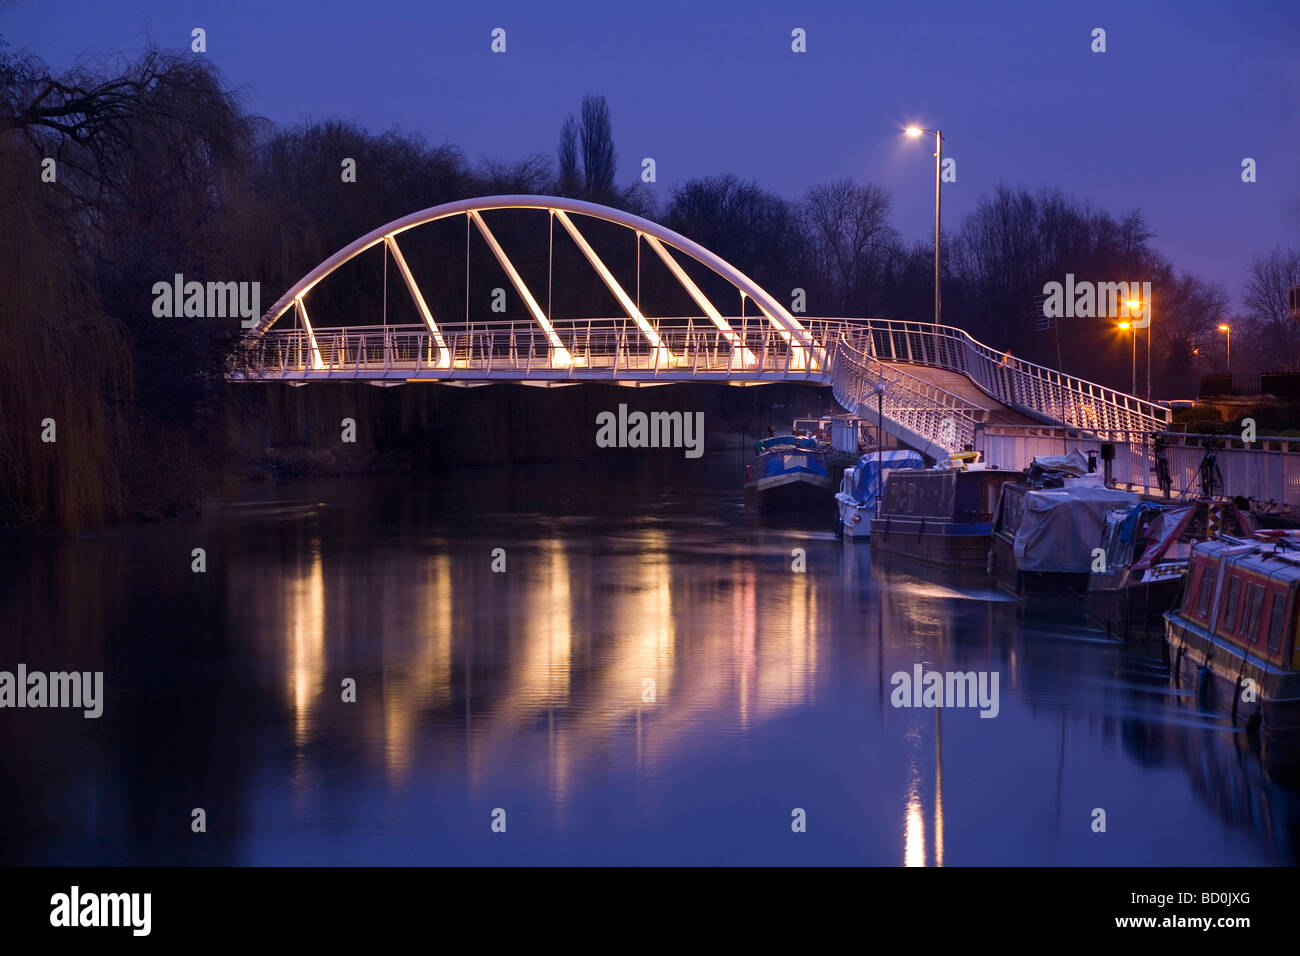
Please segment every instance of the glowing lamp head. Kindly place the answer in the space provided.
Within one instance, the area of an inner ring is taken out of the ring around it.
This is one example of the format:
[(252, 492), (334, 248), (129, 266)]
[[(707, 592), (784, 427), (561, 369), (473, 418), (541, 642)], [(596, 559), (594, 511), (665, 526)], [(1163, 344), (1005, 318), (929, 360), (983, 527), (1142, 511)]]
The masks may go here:
[(1127, 301), (1127, 306), (1131, 309), (1141, 309), (1141, 301), (1131, 299)]
[(1230, 331), (1230, 326), (1226, 324), (1218, 324), (1218, 329), (1225, 332)]
[(1119, 322), (1117, 327), (1121, 330), (1129, 330), (1131, 327), (1131, 323), (1127, 322)]
[(921, 135), (923, 131), (921, 128), (914, 126), (908, 126), (905, 131), (908, 136), (917, 137)]

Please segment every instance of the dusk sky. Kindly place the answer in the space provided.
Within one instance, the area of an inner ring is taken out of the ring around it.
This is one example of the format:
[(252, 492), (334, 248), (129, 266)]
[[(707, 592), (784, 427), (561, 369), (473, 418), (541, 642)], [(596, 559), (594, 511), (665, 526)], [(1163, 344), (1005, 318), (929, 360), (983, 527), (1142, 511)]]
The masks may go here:
[[(622, 184), (635, 181), (643, 156), (656, 159), (660, 200), (686, 178), (732, 172), (793, 199), (817, 182), (843, 177), (880, 183), (894, 194), (894, 223), (908, 240), (929, 240), (933, 221), (933, 142), (907, 139), (899, 130), (908, 123), (943, 128), (958, 180), (944, 187), (945, 228), (954, 227), (995, 185), (1054, 186), (1117, 215), (1139, 206), (1158, 235), (1154, 244), (1180, 268), (1223, 283), (1236, 304), (1250, 257), (1278, 245), (1300, 247), (1300, 3), (1279, 2), (1062, 3), (858, 3), (772, 4), (748, 2), (560, 3), (535, 4), (407, 2), (104, 2), (93, 0), (0, 3), (0, 30), (11, 51), (26, 47), (58, 68), (80, 57), (139, 50), (149, 39), (165, 48), (188, 49), (193, 26), (207, 30), (207, 54), (246, 96), (247, 109), (281, 123), (341, 116), (377, 132), (394, 126), (461, 147), (470, 159), (554, 155), (560, 124), (586, 93), (604, 93), (611, 105)], [(490, 52), (491, 30), (507, 30), (507, 53)], [(806, 30), (807, 53), (791, 52), (791, 30)], [(1091, 30), (1106, 29), (1106, 53), (1091, 52)], [(1242, 183), (1241, 163), (1257, 160), (1257, 183)]]

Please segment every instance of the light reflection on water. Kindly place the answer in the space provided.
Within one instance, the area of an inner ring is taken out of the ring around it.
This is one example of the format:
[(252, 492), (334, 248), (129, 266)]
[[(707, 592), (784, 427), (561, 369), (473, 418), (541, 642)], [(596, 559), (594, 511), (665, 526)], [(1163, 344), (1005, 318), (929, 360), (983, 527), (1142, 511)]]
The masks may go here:
[[(820, 525), (798, 529), (746, 518), (727, 462), (690, 481), (578, 466), (476, 471), (448, 482), (371, 479), (262, 486), (197, 523), (127, 528), (104, 539), (13, 539), (2, 605), (5, 632), (18, 635), (0, 667), (104, 668), (109, 698), (99, 722), (48, 711), (0, 713), (5, 777), (24, 783), (0, 797), (5, 862), (526, 863), (1206, 864), (1295, 862), (1296, 798), (1266, 777), (1241, 734), (1196, 713), (1166, 683), (1158, 656), (1124, 647), (1085, 625), (1077, 604), (1029, 608), (996, 591), (982, 575), (956, 576), (871, 557), (868, 546), (840, 543)], [(919, 663), (927, 669), (1000, 672), (1000, 715), (892, 708), (889, 676)], [(212, 823), (202, 841), (188, 839), (189, 810), (201, 805)], [(209, 574), (189, 574), (189, 548), (207, 547)], [(1092, 808), (1107, 809), (1108, 833), (1091, 833)], [(490, 832), (494, 809), (507, 811), (507, 833)], [(807, 811), (807, 833), (791, 832), (793, 809)], [(792, 571), (792, 548), (806, 549), (807, 572)], [(505, 571), (493, 571), (495, 548), (505, 549)]]

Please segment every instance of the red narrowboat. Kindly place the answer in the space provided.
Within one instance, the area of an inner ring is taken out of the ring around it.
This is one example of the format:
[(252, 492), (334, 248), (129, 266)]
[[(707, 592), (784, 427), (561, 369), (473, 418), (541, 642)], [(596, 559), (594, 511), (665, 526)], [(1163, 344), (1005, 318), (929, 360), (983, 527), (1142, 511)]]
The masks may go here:
[(1300, 649), (1297, 645), (1297, 619), (1300, 614), (1300, 532), (1259, 531), (1250, 539), (1225, 537), (1196, 544), (1192, 550), (1181, 603), (1165, 615), (1166, 637), (1175, 680), (1193, 688), (1202, 706), (1228, 711), (1258, 733), (1267, 765), (1292, 777), (1300, 763)]

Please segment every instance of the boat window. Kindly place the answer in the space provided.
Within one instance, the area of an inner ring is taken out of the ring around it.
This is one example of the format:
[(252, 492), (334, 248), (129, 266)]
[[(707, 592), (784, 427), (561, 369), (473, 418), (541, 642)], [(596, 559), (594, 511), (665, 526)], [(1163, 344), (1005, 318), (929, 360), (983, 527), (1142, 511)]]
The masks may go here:
[(1249, 592), (1245, 608), (1245, 615), (1242, 636), (1248, 643), (1253, 644), (1258, 643), (1260, 618), (1264, 595), (1264, 587), (1253, 583), (1249, 588)]
[(1224, 631), (1230, 633), (1235, 630), (1236, 617), (1241, 581), (1239, 577), (1234, 577), (1230, 580), (1227, 598), (1221, 627)]
[(1202, 570), (1201, 584), (1198, 603), (1197, 616), (1201, 618), (1207, 618), (1215, 577), (1214, 571), (1216, 566), (1207, 561)]
[(1267, 648), (1270, 653), (1276, 653), (1280, 647), (1286, 600), (1286, 592), (1273, 594), (1270, 612)]

